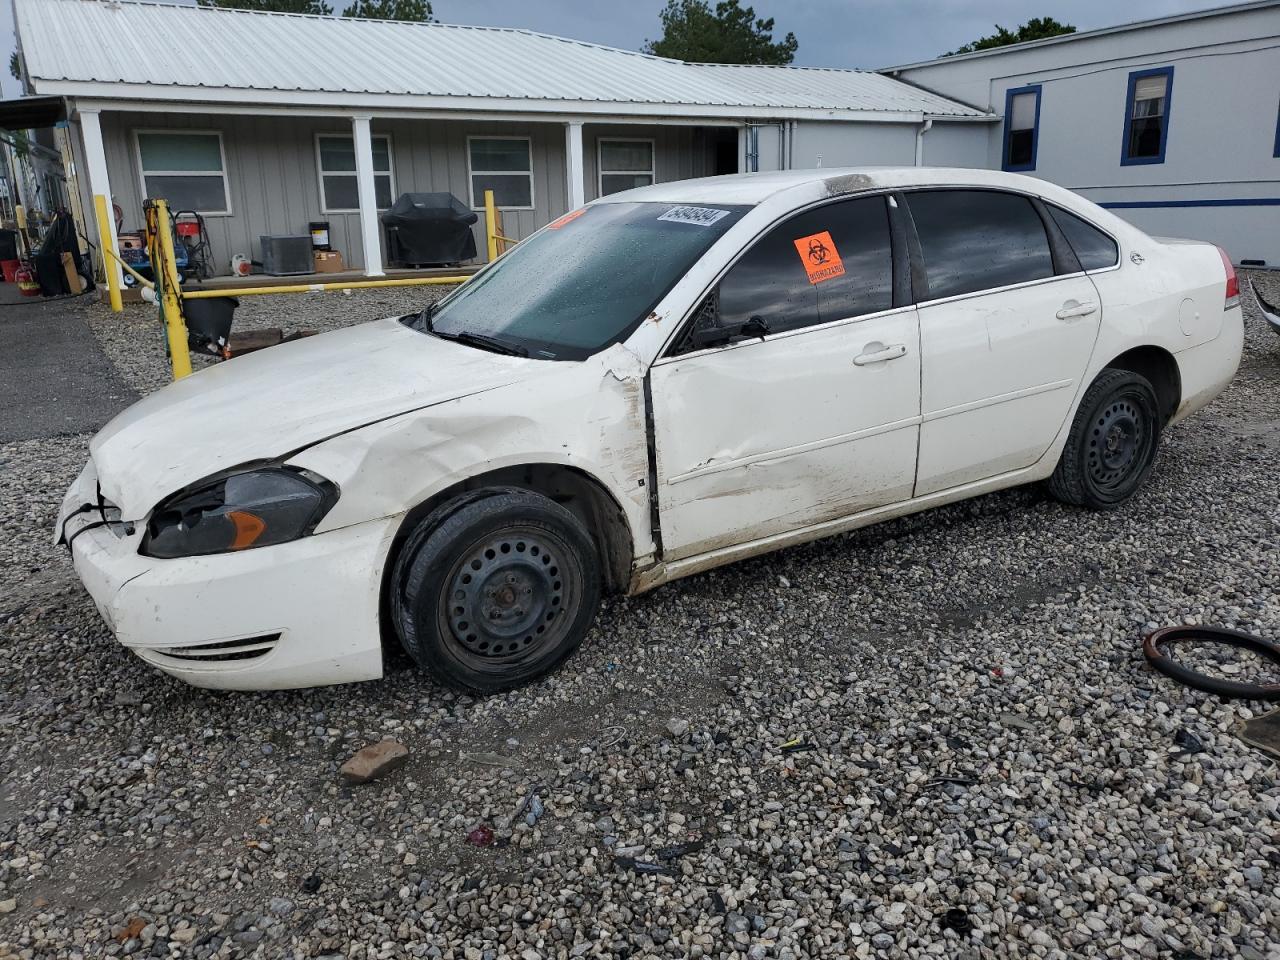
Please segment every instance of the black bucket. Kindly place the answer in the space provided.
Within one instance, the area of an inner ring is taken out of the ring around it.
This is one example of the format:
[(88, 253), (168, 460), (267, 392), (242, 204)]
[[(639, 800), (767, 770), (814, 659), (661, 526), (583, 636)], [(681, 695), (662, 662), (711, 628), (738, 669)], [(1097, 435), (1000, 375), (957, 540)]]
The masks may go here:
[(234, 311), (240, 303), (235, 297), (218, 297), (206, 299), (183, 300), (183, 311), (188, 332), (189, 347), (193, 352), (224, 356), (233, 322)]

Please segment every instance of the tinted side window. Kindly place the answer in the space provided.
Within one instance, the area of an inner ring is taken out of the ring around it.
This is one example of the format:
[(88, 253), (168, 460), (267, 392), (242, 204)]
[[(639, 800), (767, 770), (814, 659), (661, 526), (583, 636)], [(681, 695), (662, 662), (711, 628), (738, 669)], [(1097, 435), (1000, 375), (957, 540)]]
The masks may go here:
[(764, 321), (772, 333), (884, 310), (892, 306), (893, 271), (889, 221), (885, 198), (869, 197), (830, 204), (793, 217), (757, 241), (720, 282), (718, 327), (737, 329), (754, 317)]
[(1114, 240), (1078, 216), (1056, 207), (1049, 205), (1048, 209), (1055, 222), (1062, 231), (1084, 270), (1099, 269), (1115, 265), (1118, 259), (1118, 247)]
[(1022, 196), (994, 191), (962, 190), (944, 190), (909, 193), (908, 200), (926, 267), (930, 300), (1054, 276), (1052, 256), (1044, 226), (1031, 202)]

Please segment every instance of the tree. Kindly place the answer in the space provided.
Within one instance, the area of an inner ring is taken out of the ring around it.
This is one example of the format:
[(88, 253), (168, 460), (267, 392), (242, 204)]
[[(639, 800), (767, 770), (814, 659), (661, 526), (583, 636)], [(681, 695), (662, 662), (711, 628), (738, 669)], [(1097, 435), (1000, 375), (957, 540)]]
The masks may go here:
[(660, 15), (664, 35), (656, 41), (647, 41), (643, 52), (692, 62), (785, 65), (793, 61), (798, 45), (795, 35), (789, 31), (779, 43), (773, 40), (774, 19), (756, 19), (753, 7), (740, 7), (740, 0), (719, 0), (713, 12), (707, 0), (669, 0)]
[(1032, 18), (1013, 32), (999, 25), (995, 25), (996, 33), (978, 39), (944, 55), (950, 56), (1062, 35), (1076, 33), (1076, 27), (1061, 23), (1052, 17)]
[(19, 56), (17, 52), (12, 51), (9, 61), (9, 70), (13, 78), (21, 80), (21, 72)]
[[(343, 10), (341, 16), (404, 21), (425, 22), (433, 19), (431, 3), (427, 0), (356, 0)], [(203, 6), (255, 10), (259, 11), (324, 15), (333, 15), (333, 7), (325, 0), (197, 0)]]
[(428, 22), (433, 19), (431, 3), (426, 0), (358, 0), (343, 10), (342, 17), (419, 22)]

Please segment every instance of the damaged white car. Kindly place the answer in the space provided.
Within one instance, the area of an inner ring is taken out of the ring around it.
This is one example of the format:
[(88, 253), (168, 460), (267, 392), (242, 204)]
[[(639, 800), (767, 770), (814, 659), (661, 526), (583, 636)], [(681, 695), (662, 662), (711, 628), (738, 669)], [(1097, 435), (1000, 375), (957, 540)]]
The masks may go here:
[(1047, 480), (1052, 494), (1072, 504), (1108, 509), (1130, 498), (1150, 472), (1163, 428), (1205, 405), (1231, 381), (1242, 350), (1242, 321), (1234, 270), (1214, 245), (1154, 239), (1078, 196), (1043, 181), (998, 172), (912, 168), (787, 172), (669, 183), (613, 195), (559, 218), (425, 312), (357, 326), (217, 365), (143, 399), (101, 431), (61, 510), (55, 535), (69, 544), (78, 573), (121, 643), (151, 664), (197, 686), (246, 689), (298, 687), (379, 678), (385, 642), (396, 642), (441, 683), (480, 692), (506, 688), (547, 674), (584, 640), (603, 592), (638, 592), (720, 564), (1017, 484)]

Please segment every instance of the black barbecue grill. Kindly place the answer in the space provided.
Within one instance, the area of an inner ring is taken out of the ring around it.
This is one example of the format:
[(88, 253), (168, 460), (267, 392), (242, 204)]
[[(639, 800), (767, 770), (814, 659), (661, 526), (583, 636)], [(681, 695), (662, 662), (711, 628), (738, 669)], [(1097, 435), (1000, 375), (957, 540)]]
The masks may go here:
[(479, 217), (451, 193), (435, 193), (403, 193), (381, 218), (386, 231), (388, 255), (392, 262), (408, 266), (439, 265), (454, 265), (476, 258), (476, 246), (472, 227)]

